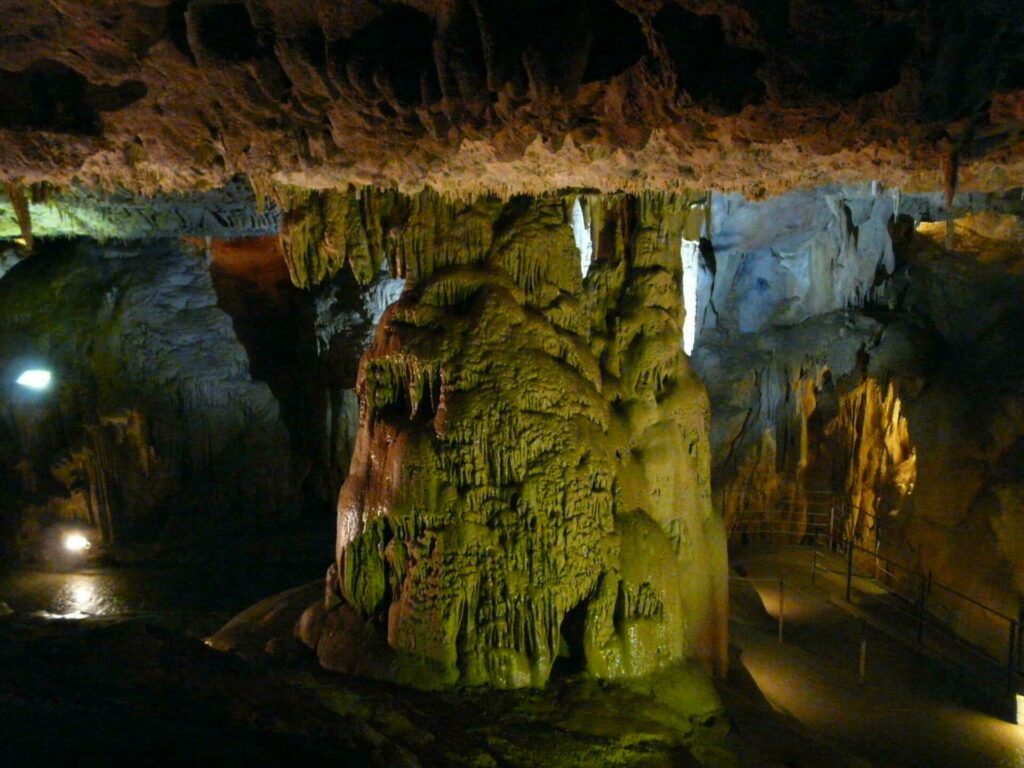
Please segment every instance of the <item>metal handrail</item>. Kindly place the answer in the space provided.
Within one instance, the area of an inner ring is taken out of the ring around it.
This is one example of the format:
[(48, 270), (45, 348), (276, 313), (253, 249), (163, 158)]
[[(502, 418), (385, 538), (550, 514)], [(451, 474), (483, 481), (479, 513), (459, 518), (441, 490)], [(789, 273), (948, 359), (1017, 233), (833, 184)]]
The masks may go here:
[[(800, 508), (762, 510), (760, 517), (753, 515), (753, 525), (745, 525), (741, 516), (727, 534), (732, 544), (742, 537), (746, 544), (757, 542), (769, 543), (770, 539), (786, 538), (791, 546), (813, 545), (815, 553), (812, 580), (817, 571), (817, 554), (819, 539), (825, 538), (831, 551), (843, 551), (847, 557), (847, 601), (851, 599), (852, 582), (854, 574), (853, 556), (857, 551), (875, 559), (875, 574), (872, 578), (889, 594), (912, 606), (914, 610), (906, 610), (892, 604), (890, 608), (916, 621), (918, 642), (924, 645), (925, 630), (943, 637), (959, 648), (1000, 668), (1005, 665), (987, 651), (965, 640), (933, 612), (938, 607), (959, 618), (960, 610), (933, 598), (930, 605), (928, 598), (933, 588), (986, 612), (994, 618), (1007, 624), (1006, 688), (1009, 693), (1015, 689), (1017, 674), (1024, 676), (1024, 610), (1020, 619), (1016, 619), (952, 587), (934, 581), (930, 576), (879, 553), (880, 537), (879, 516), (856, 505), (835, 504), (828, 513)], [(873, 533), (875, 549), (868, 549), (858, 544), (850, 525), (853, 508), (868, 524), (867, 533)], [(918, 594), (914, 597), (903, 594), (888, 582), (900, 583), (909, 576), (919, 582)], [(797, 511), (801, 517), (777, 520), (776, 515), (787, 516)], [(939, 651), (942, 656), (962, 668), (960, 662)]]
[[(913, 614), (894, 606), (890, 606), (895, 610), (916, 620), (918, 643), (923, 644), (926, 625), (960, 647), (969, 649), (976, 655), (1006, 671), (1006, 691), (1011, 694), (1016, 688), (1015, 675), (1021, 664), (1020, 657), (1024, 655), (1024, 638), (1019, 621), (956, 590), (933, 581), (930, 572), (927, 576), (847, 540), (846, 544), (847, 562), (847, 573), (846, 600), (850, 603), (854, 572), (853, 563), (853, 553), (859, 550), (890, 566), (894, 566), (922, 579), (920, 592), (916, 603), (917, 609)], [(1007, 622), (1008, 638), (1005, 665), (986, 651), (969, 643), (952, 629), (944, 624), (927, 609), (927, 596), (936, 586), (985, 610), (998, 619)], [(883, 584), (885, 591), (913, 605), (915, 601)], [(817, 570), (817, 537), (815, 543), (813, 569)], [(940, 654), (948, 660), (947, 654)]]

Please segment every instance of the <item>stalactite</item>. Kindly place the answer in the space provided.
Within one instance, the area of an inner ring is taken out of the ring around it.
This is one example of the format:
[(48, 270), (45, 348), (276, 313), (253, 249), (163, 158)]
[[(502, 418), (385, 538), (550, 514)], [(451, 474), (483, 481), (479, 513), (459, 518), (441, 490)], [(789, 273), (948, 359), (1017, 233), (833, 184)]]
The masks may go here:
[(22, 186), (13, 182), (5, 182), (5, 192), (11, 203), (15, 213), (23, 242), (27, 251), (31, 252), (34, 244), (32, 222), (28, 199)]
[(293, 284), (304, 289), (323, 282), (345, 267), (349, 267), (360, 284), (367, 285), (375, 279), (384, 259), (384, 223), (398, 197), (388, 191), (341, 189), (312, 190), (254, 178), (252, 185), (258, 202), (271, 199), (282, 212), (280, 237), (283, 252)]
[(760, 407), (768, 411), (777, 403), (783, 407), (765, 418), (775, 428), (765, 431), (741, 458), (736, 459), (728, 477), (723, 477), (721, 506), (731, 540), (738, 541), (790, 537), (799, 541), (808, 529), (809, 513), (824, 511), (812, 498), (827, 492), (830, 505), (833, 501), (849, 512), (850, 533), (866, 546), (874, 541), (877, 524), (900, 510), (913, 489), (916, 472), (916, 451), (911, 443), (897, 388), (892, 384), (884, 385), (868, 377), (840, 396), (836, 414), (813, 434), (809, 425), (820, 409), (819, 395), (830, 373), (818, 365), (791, 370), (761, 372), (762, 381), (778, 378), (786, 394), (774, 393), (764, 384)]

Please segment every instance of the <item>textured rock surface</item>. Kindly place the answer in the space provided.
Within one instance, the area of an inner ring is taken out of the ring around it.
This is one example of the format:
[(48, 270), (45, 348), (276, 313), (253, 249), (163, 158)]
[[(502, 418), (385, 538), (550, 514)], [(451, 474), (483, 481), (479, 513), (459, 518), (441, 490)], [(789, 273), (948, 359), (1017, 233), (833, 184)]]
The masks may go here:
[[(957, 221), (955, 251), (945, 250), (945, 226), (923, 225), (907, 247), (910, 276), (905, 299), (908, 313), (925, 318), (940, 340), (941, 357), (919, 394), (907, 402), (905, 410), (912, 440), (918, 452), (918, 480), (909, 510), (897, 518), (886, 543), (903, 558), (1014, 618), (1024, 606), (1024, 519), (1020, 467), (1024, 420), (1021, 292), (1024, 287), (1024, 233), (1020, 218), (983, 215)], [(1006, 647), (1006, 625), (983, 612), (955, 603), (945, 619), (1002, 658)]]
[[(0, 283), (0, 344), (4, 381), (12, 381), (25, 366), (37, 365), (54, 371), (54, 387), (37, 394), (6, 385), (0, 390), (5, 438), (0, 460), (8, 502), (21, 511), (23, 544), (35, 555), (37, 525), (61, 519), (91, 524), (102, 531), (104, 541), (130, 551), (132, 544), (158, 542), (167, 554), (201, 555), (259, 544), (259, 534), (296, 516), (297, 487), (302, 475), (277, 403), (266, 384), (253, 381), (246, 351), (235, 335), (230, 316), (221, 310), (204, 254), (168, 240), (131, 246), (94, 247), (80, 243), (56, 244), (6, 274)], [(270, 549), (287, 540), (266, 543)]]
[[(912, 480), (913, 452), (899, 439), (888, 446), (872, 413), (898, 411), (898, 398), (885, 383), (863, 382), (868, 357), (882, 342), (887, 324), (858, 311), (867, 301), (885, 305), (894, 291), (886, 281), (896, 268), (889, 226), (898, 205), (904, 217), (932, 212), (936, 202), (928, 196), (901, 195), (872, 184), (857, 188), (833, 188), (793, 193), (756, 204), (731, 195), (712, 198), (710, 234), (698, 266), (695, 368), (708, 386), (711, 399), (716, 498), (733, 538), (757, 538), (774, 526), (801, 534), (820, 497), (837, 493), (870, 517), (879, 513), (874, 500), (861, 498), (869, 487), (896, 504)], [(878, 450), (877, 455), (857, 456), (860, 450)], [(913, 359), (894, 360), (895, 364), (913, 366)], [(869, 524), (853, 523), (868, 535)]]
[(25, 189), (14, 187), (0, 191), (0, 238), (16, 238), (25, 234), (11, 195), (24, 194), (30, 232), (37, 237), (88, 237), (99, 240), (118, 239), (139, 239), (184, 236), (230, 238), (276, 234), (280, 224), (277, 209), (270, 206), (259, 212), (250, 184), (245, 180), (232, 180), (220, 188), (206, 192), (145, 197), (122, 191), (109, 191), (75, 186), (61, 191), (44, 184), (33, 185)]
[(965, 188), (991, 190), (1019, 185), (1022, 168), (1022, 7), (1016, 0), (890, 4), (867, 0), (839, 3), (804, 0), (784, 4), (734, 0), (601, 0), (563, 4), (556, 13), (544, 3), (378, 1), (338, 4), (281, 0), (109, 0), (74, 4), (3, 0), (0, 39), (0, 177), (11, 179), (121, 183), (135, 190), (219, 185), (234, 173), (270, 174), (308, 186), (337, 186), (350, 182), (452, 191), (538, 191), (571, 186), (602, 189), (713, 188), (753, 193), (876, 177), (908, 188), (941, 189), (956, 174)]
[[(951, 249), (947, 250), (947, 222), (928, 222), (937, 212), (935, 199), (913, 195), (895, 201), (887, 191), (865, 197), (863, 191), (831, 189), (810, 196), (802, 193), (756, 205), (733, 200), (721, 205), (701, 262), (707, 273), (698, 284), (699, 333), (692, 361), (712, 397), (715, 505), (723, 514), (732, 543), (804, 533), (812, 514), (825, 513), (836, 500), (851, 512), (848, 531), (867, 547), (879, 543), (884, 553), (1013, 617), (1021, 608), (1020, 494), (1016, 477), (1021, 429), (1020, 277), (1023, 248), (1019, 215), (983, 213), (957, 219)], [(940, 617), (968, 637), (987, 646), (1000, 659), (1005, 653), (1007, 625), (958, 603)], [(959, 211), (986, 204), (961, 200)]]
[(338, 502), (338, 560), (329, 577), (327, 602), (306, 612), (300, 631), (327, 667), (426, 686), (459, 682), (510, 687), (545, 683), (557, 658), (606, 678), (642, 674), (684, 657), (698, 658), (710, 667), (724, 668), (726, 595), (724, 536), (710, 506), (706, 398), (680, 352), (679, 247), (684, 227), (699, 224), (701, 215), (684, 196), (586, 198), (595, 260), (584, 278), (571, 224), (572, 195), (456, 203), (426, 193), (402, 202), (379, 222), (407, 291), (385, 314), (358, 376), (360, 423), (353, 465)]
[(841, 499), (852, 512), (851, 531), (866, 547), (873, 542), (875, 518), (897, 513), (914, 486), (916, 459), (900, 404), (899, 387), (889, 383), (890, 369), (865, 368), (864, 361), (900, 335), (900, 330), (852, 313), (829, 313), (791, 328), (778, 328), (737, 340), (708, 339), (700, 345), (694, 360), (712, 395), (712, 443), (715, 449), (715, 502), (723, 513), (730, 536), (735, 542), (774, 538), (787, 530), (799, 538), (807, 529), (810, 515), (828, 513), (830, 503)]

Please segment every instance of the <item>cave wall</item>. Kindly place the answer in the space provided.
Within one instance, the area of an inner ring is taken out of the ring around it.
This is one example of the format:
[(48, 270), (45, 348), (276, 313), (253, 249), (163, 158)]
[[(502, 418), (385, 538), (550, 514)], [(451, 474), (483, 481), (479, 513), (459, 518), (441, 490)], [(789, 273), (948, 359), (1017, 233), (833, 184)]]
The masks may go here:
[[(224, 285), (219, 297), (204, 250), (168, 240), (101, 246), (83, 241), (50, 241), (0, 279), (0, 346), (5, 384), (0, 393), (0, 411), (7, 435), (2, 459), (5, 493), (19, 523), (6, 526), (17, 531), (23, 556), (38, 556), (47, 525), (59, 521), (92, 525), (123, 560), (158, 552), (165, 557), (217, 557), (247, 549), (269, 556), (294, 538), (266, 536), (268, 531), (296, 524), (302, 513), (298, 491), (305, 468), (269, 385), (254, 379), (253, 363), (237, 335), (230, 315), (223, 311)], [(55, 382), (49, 390), (33, 394), (12, 384), (21, 369), (31, 364), (53, 370)]]
[[(309, 515), (330, 514), (349, 467), (358, 423), (358, 408), (354, 390), (359, 360), (384, 309), (398, 297), (404, 283), (376, 250), (376, 261), (332, 257), (331, 229), (315, 231), (308, 260), (321, 258), (325, 267), (316, 275), (304, 275), (293, 241), (301, 241), (302, 220), (314, 227), (337, 220), (338, 204), (357, 197), (354, 190), (322, 191), (314, 197), (327, 203), (300, 210), (298, 192), (288, 187), (269, 187), (240, 177), (215, 190), (148, 197), (121, 190), (110, 192), (74, 186), (62, 190), (43, 183), (22, 188), (6, 187), (0, 195), (0, 234), (4, 235), (0, 277), (40, 252), (46, 260), (57, 250), (57, 237), (84, 236), (100, 252), (108, 243), (113, 251), (126, 247), (145, 250), (153, 240), (182, 240), (199, 255), (211, 277), (216, 308), (226, 313), (253, 380), (268, 384), (289, 438), (282, 447), (294, 469), (296, 495), (288, 502)], [(283, 552), (291, 540), (302, 552), (308, 549), (299, 532), (267, 545)], [(18, 354), (14, 334), (3, 341), (4, 353)], [(83, 335), (101, 336), (109, 329), (95, 324)], [(172, 338), (176, 321), (166, 318), (167, 337)], [(141, 289), (131, 298), (145, 303), (148, 299)], [(155, 270), (149, 277), (156, 282), (166, 277)], [(282, 206), (286, 204), (289, 220), (282, 223)], [(140, 308), (135, 319), (144, 320), (145, 310)], [(191, 330), (182, 327), (184, 345)], [(184, 302), (188, 287), (178, 286)], [(154, 284), (152, 291), (171, 290)], [(12, 480), (9, 488), (22, 488)], [(16, 500), (22, 491), (11, 491)]]
[(872, 290), (877, 272), (886, 275), (894, 270), (894, 259), (887, 227), (897, 197), (890, 193), (870, 194), (870, 190), (824, 189), (800, 191), (754, 204), (737, 195), (713, 195), (710, 211), (711, 226), (708, 236), (714, 247), (715, 271), (707, 298), (700, 296), (704, 312), (698, 323), (698, 331), (722, 326), (724, 331), (747, 335), (774, 326), (792, 326), (812, 317), (862, 303)]
[[(583, 197), (555, 195), (460, 202), (427, 192), (371, 209), (361, 200), (359, 226), (372, 242), (383, 242), (407, 290), (384, 315), (358, 372), (359, 427), (351, 471), (339, 497), (337, 559), (329, 574), (327, 599), (305, 613), (299, 632), (328, 668), (427, 686), (463, 683), (513, 687), (544, 684), (557, 662), (607, 678), (641, 674), (690, 657), (722, 672), (725, 664), (726, 587), (724, 538), (710, 501), (706, 398), (680, 350), (680, 247), (683, 230), (694, 233), (701, 223), (700, 196)], [(572, 208), (585, 205), (593, 260), (584, 271), (572, 224)]]
[[(918, 213), (931, 202), (924, 196), (905, 196), (872, 184), (853, 188), (836, 187), (797, 192), (757, 203), (734, 196), (716, 196), (712, 201), (696, 301), (696, 342), (693, 365), (708, 386), (712, 404), (712, 433), (716, 501), (734, 538), (746, 540), (786, 529), (802, 536), (810, 516), (827, 510), (828, 497), (838, 495), (860, 508), (863, 483), (858, 472), (895, 477), (911, 471), (910, 448), (896, 447), (877, 456), (872, 469), (853, 469), (849, 461), (862, 447), (876, 442), (862, 433), (871, 429), (867, 412), (893, 407), (887, 380), (869, 385), (865, 381), (868, 350), (881, 344), (887, 325), (860, 309), (867, 303), (886, 305), (894, 293), (887, 278), (897, 269), (889, 227), (897, 207)], [(872, 501), (863, 509), (870, 517), (878, 513)]]
[[(918, 482), (909, 513), (899, 518), (889, 542), (898, 555), (1012, 618), (1024, 608), (1024, 539), (1022, 531), (1020, 448), (1024, 434), (1021, 335), (1024, 322), (1020, 300), (1024, 286), (1024, 230), (1019, 217), (982, 214), (957, 220), (953, 251), (945, 249), (946, 231), (943, 225), (923, 224), (907, 246), (910, 275), (905, 299), (908, 312), (927, 319), (941, 343), (939, 363), (918, 395), (907, 402), (906, 412), (918, 453)], [(1006, 649), (1006, 623), (957, 602), (946, 601), (950, 608), (945, 620), (1001, 657)]]
[[(831, 510), (857, 541), (1015, 617), (1021, 607), (1020, 511), (1014, 473), (1020, 440), (1020, 297), (1021, 217), (1011, 200), (955, 199), (952, 237), (937, 195), (900, 195), (877, 185), (792, 194), (759, 204), (731, 198), (719, 205), (702, 250), (701, 268), (708, 272), (698, 284), (698, 333), (692, 364), (707, 386), (711, 400), (714, 498), (734, 547), (761, 540), (800, 541), (813, 523), (827, 524)], [(1005, 653), (1006, 625), (960, 605), (940, 618), (999, 655)]]
[(98, 240), (131, 240), (186, 236), (225, 239), (276, 234), (280, 227), (279, 212), (273, 205), (257, 206), (257, 198), (248, 179), (235, 177), (214, 189), (159, 195), (134, 193), (120, 188), (111, 189), (75, 183), (60, 187), (44, 182), (33, 184), (9, 184), (0, 189), (0, 239), (33, 237), (86, 237)]

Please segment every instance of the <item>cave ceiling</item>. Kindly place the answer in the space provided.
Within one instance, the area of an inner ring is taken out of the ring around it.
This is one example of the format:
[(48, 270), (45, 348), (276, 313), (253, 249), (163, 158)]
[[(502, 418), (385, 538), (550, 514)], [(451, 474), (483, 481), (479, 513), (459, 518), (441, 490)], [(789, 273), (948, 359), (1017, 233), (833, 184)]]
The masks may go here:
[(787, 0), (588, 0), (493, 2), (486, 0), (352, 0), (155, 0), (75, 2), (0, 0), (0, 180), (24, 184), (48, 181), (150, 193), (215, 188), (241, 173), (309, 187), (374, 184), (410, 191), (426, 186), (457, 195), (534, 192), (567, 186), (605, 191), (667, 188), (716, 189), (758, 196), (791, 188), (874, 179), (911, 191), (950, 188), (993, 191), (1019, 187), (1024, 171), (1024, 6), (1017, 0)]

